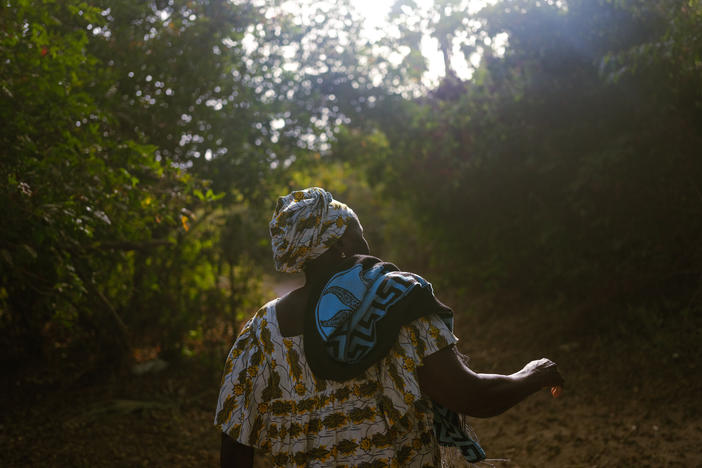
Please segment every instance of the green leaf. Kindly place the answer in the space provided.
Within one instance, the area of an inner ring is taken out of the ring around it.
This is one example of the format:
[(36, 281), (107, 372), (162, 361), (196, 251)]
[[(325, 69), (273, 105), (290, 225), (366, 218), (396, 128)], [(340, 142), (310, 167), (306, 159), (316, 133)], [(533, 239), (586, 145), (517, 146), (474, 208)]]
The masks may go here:
[(7, 264), (11, 266), (11, 267), (14, 266), (11, 254), (7, 250), (3, 249), (0, 249), (0, 254)]
[(38, 256), (36, 251), (33, 248), (26, 244), (22, 244), (22, 247), (33, 259), (37, 259)]

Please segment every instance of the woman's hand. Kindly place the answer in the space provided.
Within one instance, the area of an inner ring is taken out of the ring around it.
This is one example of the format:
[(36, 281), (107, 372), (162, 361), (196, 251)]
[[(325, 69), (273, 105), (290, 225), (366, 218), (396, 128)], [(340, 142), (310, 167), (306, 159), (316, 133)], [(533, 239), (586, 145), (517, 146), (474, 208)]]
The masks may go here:
[(532, 361), (525, 365), (524, 368), (516, 374), (520, 374), (529, 381), (538, 389), (545, 387), (549, 387), (564, 386), (564, 380), (559, 371), (556, 363), (546, 358)]

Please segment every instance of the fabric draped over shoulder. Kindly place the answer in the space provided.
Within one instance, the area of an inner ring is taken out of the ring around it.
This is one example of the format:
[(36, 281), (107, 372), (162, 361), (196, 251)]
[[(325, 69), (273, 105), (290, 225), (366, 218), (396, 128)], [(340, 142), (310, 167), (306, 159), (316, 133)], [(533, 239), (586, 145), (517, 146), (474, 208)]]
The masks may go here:
[(453, 312), (435, 298), (431, 284), (417, 275), (401, 271), (394, 265), (370, 256), (357, 255), (342, 263), (338, 271), (321, 287), (316, 288), (305, 317), (305, 354), (315, 375), (323, 378), (342, 381), (356, 376), (386, 355), (402, 326), (421, 316), (435, 314), (443, 321), (449, 329), (453, 331)]
[[(310, 366), (316, 376), (343, 382), (358, 375), (387, 355), (389, 350), (396, 341), (402, 327), (422, 316), (436, 315), (451, 332), (453, 331), (453, 311), (434, 297), (432, 285), (418, 275), (401, 271), (394, 265), (370, 256), (357, 255), (342, 263), (337, 271), (323, 286), (317, 286), (305, 315), (305, 355)], [(483, 448), (464, 429), (462, 421), (456, 413), (434, 402), (434, 428), (439, 444), (457, 447), (468, 462), (477, 462), (486, 458)]]

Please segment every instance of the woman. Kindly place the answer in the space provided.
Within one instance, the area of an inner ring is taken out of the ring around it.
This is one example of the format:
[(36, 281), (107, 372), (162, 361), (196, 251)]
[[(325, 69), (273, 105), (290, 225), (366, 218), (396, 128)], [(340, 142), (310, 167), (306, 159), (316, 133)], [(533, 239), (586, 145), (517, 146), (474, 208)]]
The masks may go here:
[(430, 284), (415, 274), (398, 271), (396, 267), (372, 257), (355, 212), (322, 189), (314, 187), (280, 197), (270, 227), (275, 264), (278, 271), (305, 271), (305, 285), (265, 305), (242, 329), (226, 361), (215, 420), (222, 433), (221, 466), (251, 467), (255, 448), (270, 452), (275, 466), (441, 466), (440, 446), (453, 447), (470, 463), (485, 460), (485, 454), (470, 430), (462, 424), (458, 414), (479, 417), (496, 416), (542, 388), (564, 384), (555, 364), (546, 359), (531, 362), (512, 375), (478, 374), (467, 367), (455, 347), (452, 311), (435, 298)]

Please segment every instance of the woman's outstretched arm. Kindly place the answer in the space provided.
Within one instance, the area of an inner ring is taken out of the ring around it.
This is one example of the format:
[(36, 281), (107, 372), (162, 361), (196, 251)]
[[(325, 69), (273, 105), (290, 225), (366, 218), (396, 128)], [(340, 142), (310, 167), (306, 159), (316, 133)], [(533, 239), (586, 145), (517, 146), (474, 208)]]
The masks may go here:
[(483, 418), (497, 416), (542, 388), (559, 385), (563, 385), (563, 379), (558, 370), (556, 364), (546, 358), (530, 362), (519, 371), (509, 375), (475, 373), (464, 364), (453, 344), (427, 357), (418, 371), (418, 376), (421, 390), (433, 400), (454, 411), (470, 416)]
[(233, 440), (223, 432), (222, 434), (221, 443), (220, 462), (221, 468), (249, 468), (253, 467), (254, 450), (253, 448), (239, 443)]

